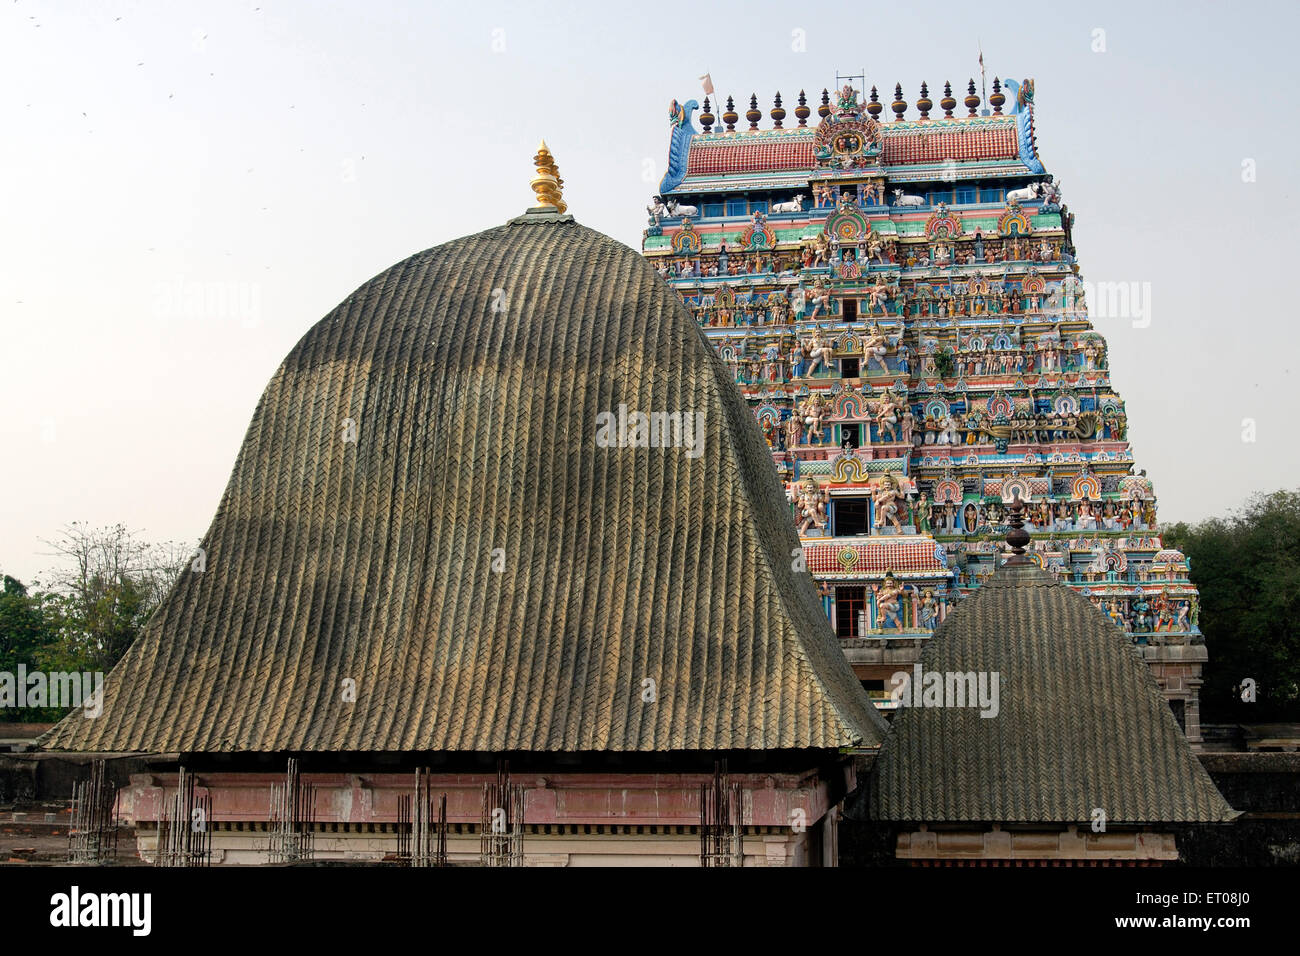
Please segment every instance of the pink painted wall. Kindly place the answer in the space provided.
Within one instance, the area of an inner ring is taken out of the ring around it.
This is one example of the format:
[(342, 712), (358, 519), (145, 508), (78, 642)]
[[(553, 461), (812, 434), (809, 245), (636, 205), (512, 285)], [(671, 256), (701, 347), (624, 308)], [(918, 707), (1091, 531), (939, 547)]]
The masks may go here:
[[(510, 783), (524, 787), (526, 824), (698, 825), (700, 817), (700, 786), (712, 784), (711, 774), (663, 773), (515, 773)], [(413, 793), (413, 773), (342, 774), (338, 773), (301, 773), (301, 783), (315, 785), (315, 816), (318, 823), (396, 823), (399, 797)], [(812, 770), (802, 774), (731, 774), (730, 781), (741, 786), (745, 825), (789, 827), (800, 809), (809, 827), (821, 818), (830, 806), (830, 781)], [(268, 821), (272, 785), (284, 783), (281, 773), (197, 773), (196, 792), (212, 796), (212, 822)], [(496, 780), (495, 773), (431, 775), (432, 793), (446, 792), (448, 823), (481, 823), (483, 786)], [(135, 774), (120, 796), (122, 818), (130, 823), (159, 821), (164, 798), (174, 795), (177, 774)], [(850, 790), (856, 785), (851, 761), (843, 764), (844, 781)]]

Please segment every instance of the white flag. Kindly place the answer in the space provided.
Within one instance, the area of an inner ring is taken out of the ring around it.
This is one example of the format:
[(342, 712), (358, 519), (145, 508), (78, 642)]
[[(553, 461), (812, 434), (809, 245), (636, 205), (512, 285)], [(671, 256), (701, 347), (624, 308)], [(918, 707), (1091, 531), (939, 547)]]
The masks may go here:
[(707, 73), (698, 78), (702, 81), (703, 87), (703, 92), (708, 95), (714, 95), (715, 91), (712, 82), (710, 73)]

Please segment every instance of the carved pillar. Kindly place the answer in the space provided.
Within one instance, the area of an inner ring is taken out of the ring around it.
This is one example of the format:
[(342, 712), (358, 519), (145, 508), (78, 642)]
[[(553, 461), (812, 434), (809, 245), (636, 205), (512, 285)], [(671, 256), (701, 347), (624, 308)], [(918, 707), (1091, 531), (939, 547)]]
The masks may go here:
[(1199, 712), (1199, 690), (1203, 681), (1199, 674), (1199, 667), (1196, 676), (1190, 676), (1186, 678), (1188, 693), (1185, 703), (1185, 730), (1187, 738), (1195, 751), (1203, 749), (1204, 739), (1201, 732)]

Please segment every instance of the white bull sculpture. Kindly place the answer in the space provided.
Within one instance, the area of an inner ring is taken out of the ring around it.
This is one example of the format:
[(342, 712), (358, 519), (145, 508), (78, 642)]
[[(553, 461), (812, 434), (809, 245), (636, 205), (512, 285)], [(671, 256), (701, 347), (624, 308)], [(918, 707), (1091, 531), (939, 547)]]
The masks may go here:
[(1040, 194), (1041, 184), (1037, 183), (1032, 183), (1025, 188), (1009, 191), (1006, 195), (1006, 201), (1015, 201), (1019, 202), (1035, 200)]

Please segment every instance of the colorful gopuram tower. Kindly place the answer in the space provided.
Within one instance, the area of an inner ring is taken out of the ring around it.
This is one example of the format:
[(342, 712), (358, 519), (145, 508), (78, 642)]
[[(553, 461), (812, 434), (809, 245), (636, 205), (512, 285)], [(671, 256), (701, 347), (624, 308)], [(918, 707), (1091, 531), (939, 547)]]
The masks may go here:
[(1201, 742), (1198, 699), (1205, 649), (1197, 624), (1198, 601), (1183, 554), (1160, 543), (1153, 483), (1133, 466), (1124, 403), (1111, 384), (1105, 339), (1091, 325), (1067, 207), (1039, 157), (1034, 133), (1034, 81), (995, 81), (985, 110), (971, 80), (961, 110), (947, 82), (937, 108), (922, 83), (914, 119), (898, 85), (889, 104), (846, 85), (834, 95), (823, 89), (815, 120), (802, 90), (790, 125), (777, 93), (768, 129), (754, 95), (742, 123), (730, 96), (719, 119), (706, 98), (695, 128), (696, 101), (671, 103), (668, 169), (650, 206), (642, 251), (691, 309), (761, 424), (788, 495), (807, 565), (848, 659), (880, 708), (888, 710), (890, 676), (911, 666), (938, 620), (991, 575), (1005, 545), (1007, 506), (1017, 491), (1029, 507), (1030, 555), (1039, 566), (1080, 592), (1132, 635), (1193, 744)]

